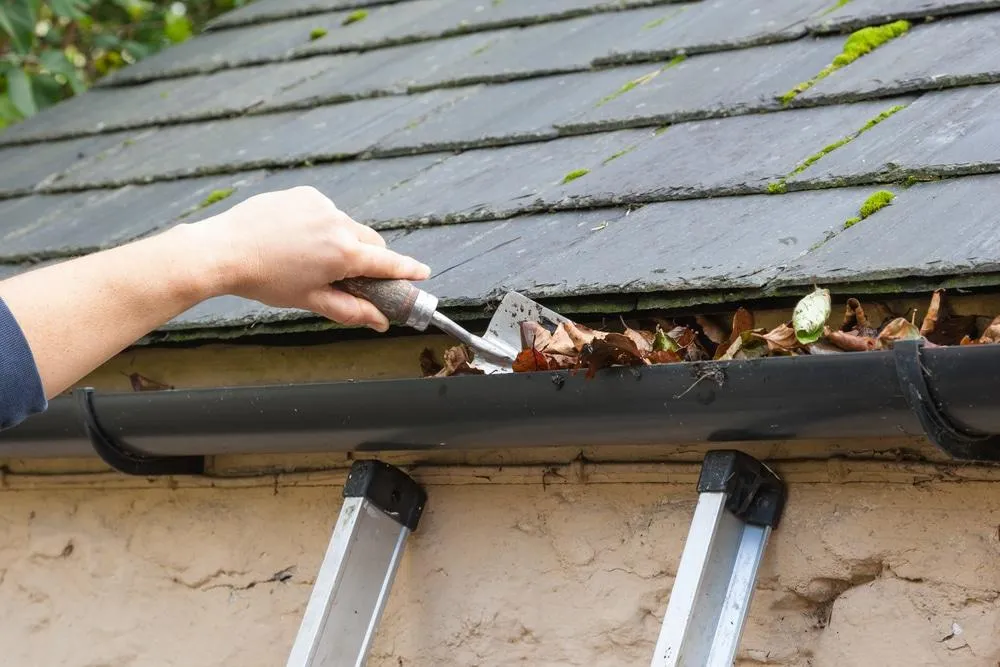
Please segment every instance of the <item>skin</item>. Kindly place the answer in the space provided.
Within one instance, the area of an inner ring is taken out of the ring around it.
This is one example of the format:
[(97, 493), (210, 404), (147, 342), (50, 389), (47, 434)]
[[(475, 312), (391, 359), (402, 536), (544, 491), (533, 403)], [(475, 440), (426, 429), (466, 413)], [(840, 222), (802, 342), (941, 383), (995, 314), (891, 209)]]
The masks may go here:
[(59, 394), (137, 340), (205, 299), (226, 295), (239, 296), (276, 307), (304, 309), (345, 325), (364, 325), (383, 333), (390, 323), (370, 302), (331, 288), (330, 283), (349, 277), (425, 280), (431, 270), (416, 260), (389, 250), (379, 233), (354, 221), (325, 196), (309, 186), (257, 195), (218, 215), (199, 222), (177, 225), (155, 236), (15, 276), (0, 282), (0, 294), (23, 330), (33, 354), (48, 398)]

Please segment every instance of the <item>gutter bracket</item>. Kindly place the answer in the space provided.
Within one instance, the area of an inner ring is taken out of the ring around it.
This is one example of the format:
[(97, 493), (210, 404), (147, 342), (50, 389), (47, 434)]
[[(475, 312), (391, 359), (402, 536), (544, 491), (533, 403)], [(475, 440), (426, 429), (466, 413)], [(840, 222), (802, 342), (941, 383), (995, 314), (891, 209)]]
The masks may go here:
[(103, 429), (97, 417), (92, 398), (94, 390), (88, 387), (76, 390), (76, 401), (83, 423), (85, 433), (97, 455), (106, 463), (119, 472), (135, 476), (186, 475), (200, 475), (205, 473), (205, 456), (176, 456), (160, 457), (144, 454), (115, 439)]
[(931, 375), (922, 362), (923, 339), (896, 341), (892, 347), (900, 388), (907, 403), (917, 417), (927, 436), (938, 448), (958, 461), (1000, 462), (1000, 435), (972, 433), (956, 427), (944, 412), (940, 403), (933, 394), (929, 380)]

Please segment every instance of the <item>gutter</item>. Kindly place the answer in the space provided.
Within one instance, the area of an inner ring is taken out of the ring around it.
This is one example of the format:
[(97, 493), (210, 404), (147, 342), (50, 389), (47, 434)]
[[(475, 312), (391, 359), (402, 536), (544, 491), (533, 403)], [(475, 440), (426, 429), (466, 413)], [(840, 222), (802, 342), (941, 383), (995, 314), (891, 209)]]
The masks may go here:
[(207, 456), (231, 454), (446, 450), (551, 446), (652, 445), (844, 438), (925, 436), (955, 460), (1000, 462), (1000, 364), (1000, 344), (925, 348), (921, 341), (898, 341), (893, 350), (720, 362), (679, 363), (638, 368), (608, 368), (589, 380), (571, 371), (163, 391), (136, 393), (101, 393), (86, 389), (53, 400), (48, 411), (0, 434), (0, 458), (99, 457), (119, 471), (132, 475), (202, 474)]

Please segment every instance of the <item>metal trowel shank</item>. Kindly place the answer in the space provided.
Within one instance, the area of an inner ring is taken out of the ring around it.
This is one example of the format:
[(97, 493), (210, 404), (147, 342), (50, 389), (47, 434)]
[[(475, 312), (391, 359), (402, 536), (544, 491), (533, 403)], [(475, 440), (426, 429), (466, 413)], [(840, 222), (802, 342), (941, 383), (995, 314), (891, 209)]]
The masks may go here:
[(549, 328), (570, 320), (512, 290), (505, 295), (490, 321), (486, 332), (482, 337), (472, 334), (437, 310), (438, 299), (406, 281), (359, 278), (351, 278), (333, 284), (334, 287), (371, 302), (392, 322), (409, 326), (422, 332), (431, 324), (472, 348), (475, 355), (470, 365), (489, 374), (513, 372), (512, 364), (521, 348), (520, 323), (527, 321), (533, 321)]

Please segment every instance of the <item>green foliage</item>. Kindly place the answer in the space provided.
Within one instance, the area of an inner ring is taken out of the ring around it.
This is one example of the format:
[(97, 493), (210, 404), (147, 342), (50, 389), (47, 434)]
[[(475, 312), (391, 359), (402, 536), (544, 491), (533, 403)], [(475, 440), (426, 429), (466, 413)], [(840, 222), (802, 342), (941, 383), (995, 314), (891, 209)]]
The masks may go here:
[(362, 21), (367, 18), (368, 14), (367, 10), (361, 9), (349, 13), (343, 20), (342, 23), (343, 26), (351, 25), (350, 24)]
[(28, 117), (49, 106), (84, 91), (99, 78), (175, 44), (189, 40), (210, 18), (251, 1), (243, 0), (0, 0), (0, 128)]
[(590, 169), (577, 169), (572, 171), (571, 171), (565, 175), (562, 181), (562, 184), (566, 184), (584, 176), (590, 173)]

